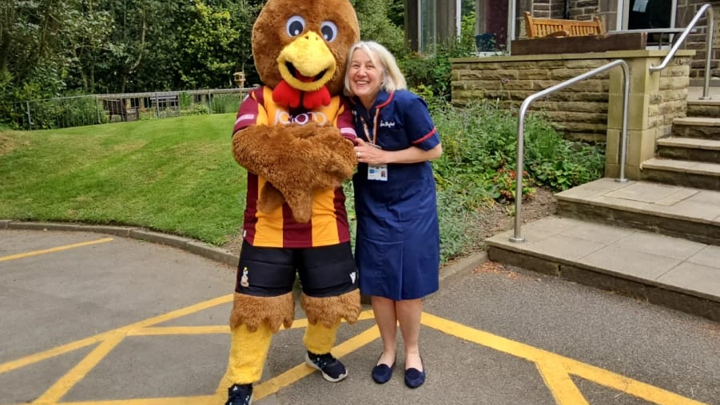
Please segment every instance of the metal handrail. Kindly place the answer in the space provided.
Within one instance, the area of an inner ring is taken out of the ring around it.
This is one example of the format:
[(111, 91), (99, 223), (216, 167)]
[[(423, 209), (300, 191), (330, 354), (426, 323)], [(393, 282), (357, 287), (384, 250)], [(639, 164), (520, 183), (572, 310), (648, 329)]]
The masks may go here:
[(525, 99), (520, 108), (518, 120), (517, 151), (516, 176), (516, 191), (515, 200), (516, 202), (514, 235), (509, 238), (511, 242), (523, 242), (524, 238), (521, 235), (521, 222), (520, 218), (522, 199), (522, 183), (524, 163), (523, 164), (524, 150), (524, 122), (526, 113), (531, 103), (537, 99), (581, 81), (617, 66), (621, 66), (623, 73), (623, 111), (620, 152), (620, 178), (615, 180), (619, 182), (627, 182), (625, 175), (625, 164), (627, 153), (627, 131), (628, 111), (629, 89), (629, 68), (627, 63), (623, 60), (616, 60), (609, 63), (534, 94)]
[(699, 99), (704, 100), (712, 99), (708, 95), (709, 91), (711, 58), (712, 50), (714, 27), (714, 12), (710, 3), (703, 5), (696, 14), (670, 50), (660, 65), (652, 65), (648, 68), (651, 73), (665, 69), (676, 53), (686, 38), (702, 16), (703, 14), (707, 13), (706, 42), (706, 58), (703, 96)]

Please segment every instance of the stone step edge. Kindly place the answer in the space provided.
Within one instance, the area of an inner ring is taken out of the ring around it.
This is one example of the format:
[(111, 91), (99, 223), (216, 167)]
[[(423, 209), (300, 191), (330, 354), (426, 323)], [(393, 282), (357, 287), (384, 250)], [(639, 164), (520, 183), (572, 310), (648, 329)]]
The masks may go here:
[(713, 151), (720, 150), (720, 140), (713, 140), (696, 138), (674, 137), (660, 138), (656, 141), (657, 145), (662, 146), (680, 148), (688, 149), (709, 150)]
[(683, 221), (712, 226), (720, 226), (720, 223), (707, 219), (656, 211), (652, 210), (620, 205), (609, 203), (590, 200), (581, 197), (563, 196), (555, 193), (555, 197), (558, 202), (564, 202), (594, 206), (607, 208), (622, 211), (644, 215), (650, 215), (656, 217)]
[[(641, 170), (649, 169), (654, 170), (659, 170), (668, 172), (683, 173), (709, 176), (720, 177), (720, 164), (692, 161), (669, 159), (661, 159), (654, 158), (644, 161), (640, 166)], [(698, 169), (690, 167), (678, 167), (672, 162), (683, 162), (701, 164), (703, 165), (703, 169)]]
[(643, 300), (655, 305), (666, 307), (710, 319), (716, 322), (720, 321), (720, 298), (651, 280), (634, 277), (622, 273), (552, 256), (511, 247), (509, 245), (487, 240), (489, 260), (516, 266), (543, 274), (556, 277), (603, 290), (616, 292), (629, 297)]
[(710, 117), (686, 117), (684, 118), (674, 118), (672, 122), (674, 124), (672, 125), (692, 126), (720, 127), (720, 118)]
[(692, 99), (688, 99), (687, 102), (688, 105), (701, 106), (720, 106), (720, 99), (714, 98), (713, 99), (707, 100)]

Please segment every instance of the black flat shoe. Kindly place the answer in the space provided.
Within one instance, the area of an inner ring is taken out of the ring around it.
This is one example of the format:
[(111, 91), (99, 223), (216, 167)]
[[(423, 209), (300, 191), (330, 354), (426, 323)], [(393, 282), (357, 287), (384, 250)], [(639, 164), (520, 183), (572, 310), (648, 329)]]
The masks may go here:
[(406, 386), (410, 388), (417, 388), (424, 384), (426, 377), (426, 371), (423, 363), (421, 358), (421, 363), (424, 371), (420, 371), (415, 368), (406, 369), (405, 372), (405, 378), (404, 378)]
[(373, 367), (371, 374), (374, 381), (379, 384), (383, 384), (388, 382), (391, 378), (395, 365), (394, 361), (393, 364), (389, 366), (386, 364), (379, 364)]

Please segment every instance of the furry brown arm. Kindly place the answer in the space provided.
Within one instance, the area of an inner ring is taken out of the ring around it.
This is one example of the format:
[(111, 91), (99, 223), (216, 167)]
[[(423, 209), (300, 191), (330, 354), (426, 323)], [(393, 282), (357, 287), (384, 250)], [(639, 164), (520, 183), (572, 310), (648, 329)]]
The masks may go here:
[[(352, 143), (341, 136), (337, 128), (312, 123), (305, 125), (270, 126), (254, 125), (236, 133), (233, 139), (233, 154), (237, 162), (248, 170), (265, 178), (283, 195), (292, 209), (295, 217), (300, 222), (308, 222), (311, 211), (312, 197), (315, 192), (335, 188), (351, 176), (357, 163)], [(278, 199), (274, 199), (275, 203), (270, 206), (262, 204), (267, 209), (274, 209)]]

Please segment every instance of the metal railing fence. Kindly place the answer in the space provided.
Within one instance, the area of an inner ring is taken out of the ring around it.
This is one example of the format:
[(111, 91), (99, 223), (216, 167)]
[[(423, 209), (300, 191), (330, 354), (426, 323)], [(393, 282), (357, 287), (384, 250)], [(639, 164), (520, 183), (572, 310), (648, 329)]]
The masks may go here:
[(710, 3), (705, 3), (698, 11), (672, 47), (659, 66), (653, 65), (649, 67), (649, 72), (657, 72), (665, 69), (673, 58), (680, 47), (703, 15), (705, 13), (707, 17), (706, 34), (706, 53), (703, 94), (701, 100), (710, 100), (709, 90), (711, 62), (714, 28), (714, 11)]
[(524, 238), (521, 235), (521, 227), (522, 185), (524, 165), (524, 126), (525, 116), (531, 103), (538, 99), (603, 72), (618, 66), (622, 67), (623, 77), (623, 111), (619, 161), (620, 165), (620, 176), (617, 181), (622, 182), (626, 182), (625, 173), (625, 164), (627, 153), (627, 132), (628, 112), (629, 90), (629, 66), (625, 61), (619, 59), (604, 65), (527, 97), (522, 104), (520, 108), (518, 120), (517, 148), (516, 169), (516, 185), (514, 229), (514, 234), (509, 239), (513, 242), (524, 242)]
[(17, 102), (0, 106), (0, 113), (7, 116), (14, 128), (26, 130), (61, 128), (117, 122), (173, 117), (183, 115), (224, 113), (237, 112), (243, 97), (251, 88), (221, 89), (131, 93), (104, 94), (64, 97)]

